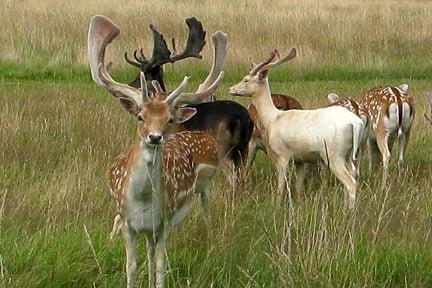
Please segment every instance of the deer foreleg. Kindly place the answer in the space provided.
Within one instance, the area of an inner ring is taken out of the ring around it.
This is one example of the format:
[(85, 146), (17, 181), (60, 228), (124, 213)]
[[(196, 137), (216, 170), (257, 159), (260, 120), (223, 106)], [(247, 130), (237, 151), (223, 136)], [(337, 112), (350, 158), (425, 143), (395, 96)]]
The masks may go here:
[(137, 264), (136, 263), (136, 243), (135, 236), (136, 238), (135, 232), (131, 231), (130, 228), (125, 225), (122, 230), (126, 252), (126, 262), (127, 284), (127, 288), (131, 288), (135, 285), (134, 284), (133, 278), (136, 271)]

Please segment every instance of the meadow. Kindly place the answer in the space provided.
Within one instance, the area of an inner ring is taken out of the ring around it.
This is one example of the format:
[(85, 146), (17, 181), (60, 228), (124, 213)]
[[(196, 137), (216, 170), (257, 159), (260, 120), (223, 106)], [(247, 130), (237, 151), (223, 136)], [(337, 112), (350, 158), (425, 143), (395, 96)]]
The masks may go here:
[[(409, 84), (409, 94), (415, 99), (416, 117), (406, 157), (407, 171), (401, 178), (397, 176), (396, 161), (392, 158), (389, 185), (384, 192), (379, 192), (380, 168), (362, 177), (355, 211), (346, 211), (342, 186), (331, 176), (326, 190), (318, 177), (308, 178), (308, 192), (295, 198), (290, 209), (275, 207), (276, 185), (273, 167), (263, 154), (259, 154), (246, 185), (233, 192), (221, 174), (217, 175), (211, 193), (211, 209), (214, 239), (209, 243), (198, 201), (169, 243), (167, 287), (432, 287), (432, 202), (430, 198), (432, 183), (432, 128), (422, 116), (426, 111), (425, 93), (431, 89), (432, 65), (432, 3), (427, 1), (345, 1), (341, 0), (245, 1), (166, 1), (105, 1), (3, 0), (0, 12), (2, 27), (0, 31), (0, 228), (0, 287), (122, 287), (126, 283), (124, 250), (121, 237), (109, 241), (109, 235), (115, 211), (106, 181), (109, 164), (135, 137), (135, 122), (121, 108), (113, 97), (92, 82), (86, 60), (86, 40), (89, 21), (93, 14), (105, 14), (121, 27), (122, 33), (108, 49), (108, 59), (113, 61), (112, 76), (122, 82), (132, 81), (137, 72), (123, 61), (123, 53), (141, 47), (150, 54), (151, 44), (148, 24), (154, 23), (167, 39), (175, 37), (180, 48), (186, 39), (185, 18), (192, 15), (201, 20), (208, 35), (219, 28), (229, 34), (224, 83), (217, 91), (217, 98), (239, 101), (246, 106), (250, 100), (230, 97), (226, 90), (248, 73), (248, 56), (260, 60), (274, 47), (285, 52), (293, 44), (299, 48), (298, 58), (269, 73), (272, 91), (294, 96), (308, 108), (325, 106), (327, 92), (336, 92), (342, 97), (359, 98), (374, 86)], [(165, 67), (166, 83), (171, 89), (186, 75), (192, 76), (189, 87), (194, 88), (204, 79), (211, 62), (211, 48), (206, 44), (202, 60), (191, 59)], [(147, 288), (145, 240), (140, 237), (137, 282)], [(367, 171), (366, 160), (361, 169)]]

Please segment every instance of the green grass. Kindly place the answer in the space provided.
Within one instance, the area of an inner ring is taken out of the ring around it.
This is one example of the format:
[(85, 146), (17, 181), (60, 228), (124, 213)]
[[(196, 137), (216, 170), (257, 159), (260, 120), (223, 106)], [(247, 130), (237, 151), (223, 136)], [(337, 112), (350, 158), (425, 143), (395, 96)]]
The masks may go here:
[[(273, 168), (263, 155), (259, 155), (249, 180), (244, 187), (233, 195), (222, 175), (218, 175), (212, 191), (211, 204), (215, 238), (208, 244), (203, 220), (198, 204), (170, 239), (168, 252), (169, 260), (167, 287), (432, 287), (432, 261), (430, 227), (432, 212), (430, 199), (432, 150), (430, 144), (432, 131), (421, 115), (425, 112), (424, 92), (428, 90), (432, 74), (411, 70), (361, 71), (330, 67), (325, 71), (307, 71), (287, 65), (287, 69), (279, 69), (271, 73), (270, 80), (273, 91), (292, 94), (309, 108), (325, 105), (327, 92), (334, 91), (344, 96), (358, 97), (375, 85), (408, 83), (416, 104), (417, 114), (406, 158), (408, 172), (403, 178), (397, 179), (396, 162), (392, 161), (390, 183), (387, 194), (378, 192), (379, 174), (365, 178), (358, 194), (359, 199), (356, 213), (350, 213), (344, 209), (342, 188), (332, 176), (325, 192), (318, 177), (309, 177), (307, 194), (294, 199), (292, 214), (286, 209), (276, 209), (274, 202), (276, 191)], [(117, 287), (125, 285), (123, 244), (120, 237), (111, 242), (107, 239), (114, 214), (114, 207), (107, 189), (106, 172), (111, 161), (135, 136), (134, 122), (120, 107), (114, 98), (91, 82), (86, 67), (42, 67), (21, 64), (3, 63), (0, 67), (0, 103), (2, 110), (0, 117), (0, 286), (9, 287)], [(195, 87), (205, 76), (205, 69), (195, 71), (187, 66), (169, 68), (167, 83), (172, 88), (186, 72), (191, 74), (193, 80), (189, 87)], [(217, 97), (231, 99), (224, 91), (243, 76), (242, 66), (227, 67), (227, 77)], [(140, 237), (138, 282), (146, 288), (145, 241)], [(116, 78), (126, 81), (135, 75), (133, 71), (120, 69), (113, 72)], [(234, 98), (246, 105), (249, 99)], [(90, 237), (85, 236), (84, 224)]]

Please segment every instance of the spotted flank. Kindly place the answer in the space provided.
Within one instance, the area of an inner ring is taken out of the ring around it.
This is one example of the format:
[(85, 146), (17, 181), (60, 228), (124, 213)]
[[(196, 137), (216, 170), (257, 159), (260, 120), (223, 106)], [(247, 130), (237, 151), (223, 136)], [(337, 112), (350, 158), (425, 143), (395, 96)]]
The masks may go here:
[(197, 180), (198, 174), (198, 165), (206, 165), (216, 167), (218, 164), (218, 158), (216, 146), (216, 142), (213, 137), (206, 133), (198, 131), (185, 131), (171, 135), (168, 139), (164, 149), (163, 160), (163, 180), (162, 184), (167, 193), (169, 205), (171, 209), (175, 209), (184, 201), (191, 196), (194, 189), (194, 185)]
[[(196, 131), (183, 131), (171, 135), (167, 140), (163, 150), (162, 181), (163, 190), (166, 192), (166, 199), (171, 210), (175, 210), (180, 205), (190, 196), (194, 190), (197, 177), (199, 177), (198, 170), (199, 165), (207, 165), (211, 167), (217, 167), (218, 163), (218, 155), (216, 146), (216, 142), (213, 137), (204, 132)], [(128, 175), (135, 154), (139, 149), (138, 143), (134, 143), (128, 150), (117, 157), (114, 163), (109, 170), (109, 183), (110, 191), (116, 203), (117, 212), (120, 213), (125, 201), (125, 192), (127, 188)]]
[(392, 86), (384, 87), (379, 87), (371, 89), (359, 102), (367, 108), (372, 125), (373, 128), (376, 129), (381, 115), (389, 117), (389, 106), (392, 104), (397, 104), (398, 117), (399, 127), (402, 123), (403, 115), (403, 106), (406, 102), (411, 109), (412, 112), (413, 102), (412, 98), (408, 96), (408, 85), (404, 84), (396, 88)]

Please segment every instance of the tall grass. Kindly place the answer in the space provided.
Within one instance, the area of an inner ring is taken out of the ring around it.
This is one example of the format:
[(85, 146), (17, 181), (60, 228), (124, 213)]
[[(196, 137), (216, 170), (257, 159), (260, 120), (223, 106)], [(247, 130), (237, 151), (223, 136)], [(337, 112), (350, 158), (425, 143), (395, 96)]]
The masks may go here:
[[(0, 47), (0, 215), (0, 287), (124, 287), (124, 249), (120, 239), (108, 240), (114, 212), (106, 182), (106, 170), (113, 159), (135, 136), (134, 121), (123, 112), (115, 99), (91, 82), (86, 63), (86, 30), (91, 14), (109, 15), (123, 29), (123, 34), (110, 46), (109, 57), (115, 61), (113, 75), (125, 83), (136, 72), (126, 68), (121, 59), (123, 52), (141, 46), (150, 49), (147, 23), (156, 23), (167, 38), (185, 39), (184, 17), (196, 15), (209, 33), (221, 28), (229, 33), (229, 52), (224, 83), (217, 93), (219, 99), (229, 98), (224, 91), (245, 74), (247, 56), (262, 57), (275, 45), (282, 50), (295, 43), (300, 49), (299, 59), (269, 73), (272, 91), (293, 95), (309, 108), (325, 106), (327, 92), (334, 91), (344, 97), (359, 98), (370, 88), (379, 85), (408, 83), (416, 104), (417, 114), (406, 157), (408, 171), (399, 179), (393, 160), (388, 190), (378, 193), (380, 169), (362, 178), (355, 212), (347, 211), (343, 203), (343, 188), (333, 177), (329, 177), (327, 190), (318, 176), (309, 176), (306, 195), (297, 195), (292, 202), (292, 209), (275, 207), (276, 188), (273, 169), (266, 157), (259, 155), (246, 185), (233, 194), (222, 175), (218, 175), (211, 192), (211, 212), (214, 224), (214, 237), (209, 244), (201, 210), (196, 206), (169, 242), (167, 287), (432, 287), (431, 216), (430, 188), (432, 184), (431, 128), (421, 116), (425, 111), (424, 93), (429, 90), (431, 77), (429, 45), (431, 26), (429, 2), (399, 1), (259, 1), (218, 2), (214, 1), (73, 1), (5, 1), (0, 12), (2, 23)], [(206, 46), (203, 60), (188, 60), (186, 64), (166, 67), (168, 87), (173, 87), (186, 74), (192, 75), (190, 87), (196, 87), (210, 61), (210, 50)], [(144, 240), (140, 238), (138, 283), (147, 287)], [(235, 98), (244, 105), (248, 104), (248, 99)]]

